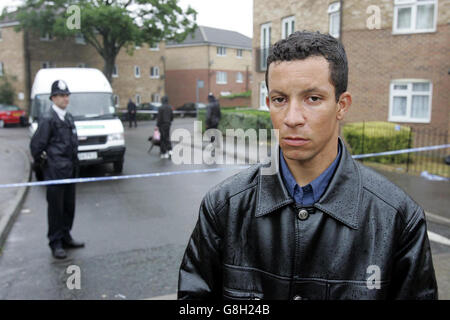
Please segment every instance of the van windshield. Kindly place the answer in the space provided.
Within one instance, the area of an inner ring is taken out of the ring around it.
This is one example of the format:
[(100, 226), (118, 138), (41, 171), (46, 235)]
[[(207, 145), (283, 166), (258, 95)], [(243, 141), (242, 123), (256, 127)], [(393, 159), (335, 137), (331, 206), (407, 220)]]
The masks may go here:
[[(75, 120), (108, 119), (115, 118), (115, 109), (112, 93), (72, 93), (70, 96), (69, 104), (66, 110), (71, 113)], [(32, 102), (31, 109), (31, 114), (34, 119), (38, 119), (50, 109), (52, 102), (49, 98), (49, 94), (43, 94), (41, 95), (36, 95)]]

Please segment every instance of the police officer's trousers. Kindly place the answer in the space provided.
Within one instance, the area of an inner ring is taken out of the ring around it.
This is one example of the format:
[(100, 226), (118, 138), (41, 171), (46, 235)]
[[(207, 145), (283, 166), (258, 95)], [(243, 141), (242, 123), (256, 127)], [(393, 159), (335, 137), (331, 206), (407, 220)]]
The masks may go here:
[(71, 239), (70, 231), (73, 225), (75, 210), (75, 184), (63, 184), (59, 185), (51, 185), (47, 187), (48, 217), (48, 233), (49, 245), (52, 247), (57, 242), (61, 241), (62, 239), (69, 240)]

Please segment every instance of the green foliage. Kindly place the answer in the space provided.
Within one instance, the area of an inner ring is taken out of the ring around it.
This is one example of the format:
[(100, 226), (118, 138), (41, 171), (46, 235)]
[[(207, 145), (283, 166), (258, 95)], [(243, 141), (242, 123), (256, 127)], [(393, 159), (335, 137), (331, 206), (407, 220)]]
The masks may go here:
[[(233, 108), (221, 108), (221, 118), (218, 129), (225, 135), (227, 129), (242, 129), (245, 131), (248, 129), (256, 129), (259, 135), (259, 129), (268, 129), (267, 136), (269, 140), (271, 136), (270, 128), (271, 130), (273, 128), (269, 112), (251, 109)], [(205, 130), (206, 110), (199, 110), (197, 116), (197, 120), (202, 121), (203, 133)]]
[(14, 99), (16, 94), (11, 82), (10, 82), (9, 78), (5, 73), (4, 75), (0, 77), (0, 103), (11, 105), (14, 104)]
[[(21, 24), (15, 30), (25, 30), (42, 35), (49, 33), (58, 38), (72, 37), (77, 34), (82, 34), (87, 44), (93, 46), (105, 61), (104, 72), (109, 81), (112, 82), (112, 72), (116, 57), (121, 49), (125, 48), (128, 54), (132, 54), (135, 47), (145, 43), (151, 46), (163, 40), (180, 42), (196, 29), (196, 11), (190, 7), (184, 12), (178, 5), (178, 0), (94, 0), (26, 0), (24, 5), (14, 13), (15, 17)], [(69, 22), (74, 21), (74, 17), (79, 15), (79, 28), (72, 28)], [(75, 11), (67, 10), (74, 5), (80, 10)]]
[[(376, 153), (395, 150), (406, 149), (410, 147), (410, 142), (413, 139), (410, 128), (406, 126), (400, 126), (393, 123), (385, 122), (358, 122), (346, 124), (342, 129), (343, 135), (345, 140), (351, 148), (352, 154), (356, 155), (361, 154)], [(364, 160), (382, 163), (406, 163), (408, 160), (408, 154), (399, 154), (401, 155), (383, 156), (365, 158)]]

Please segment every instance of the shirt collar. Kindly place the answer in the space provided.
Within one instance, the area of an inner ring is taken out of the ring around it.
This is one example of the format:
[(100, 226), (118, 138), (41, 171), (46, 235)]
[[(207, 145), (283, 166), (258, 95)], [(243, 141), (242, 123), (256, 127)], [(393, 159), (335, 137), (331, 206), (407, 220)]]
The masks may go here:
[[(359, 229), (359, 211), (361, 206), (362, 196), (362, 184), (360, 170), (358, 165), (346, 148), (341, 138), (339, 138), (339, 142), (341, 149), (341, 159), (338, 161), (336, 171), (332, 177), (328, 187), (321, 198), (314, 205), (314, 207), (353, 229)], [(269, 174), (260, 172), (258, 184), (257, 203), (255, 213), (255, 217), (261, 217), (275, 212), (279, 209), (295, 202), (289, 195), (289, 194), (281, 176), (281, 170), (275, 170), (274, 174)], [(261, 167), (271, 172), (271, 165), (279, 153), (275, 152), (272, 156), (270, 161)], [(278, 158), (276, 163), (279, 163)]]
[[(338, 164), (339, 160), (341, 156), (341, 148), (338, 142), (338, 154), (335, 159), (330, 166), (326, 169), (315, 179), (309, 184), (312, 189), (314, 202), (317, 202), (323, 194), (329, 183)], [(284, 183), (291, 197), (298, 203), (302, 203), (303, 193), (303, 188), (298, 185), (287, 164), (284, 158), (281, 148), (280, 147), (279, 154), (281, 175)]]
[(57, 114), (59, 118), (63, 121), (65, 121), (65, 116), (67, 112), (67, 111), (60, 108), (54, 104), (53, 103), (52, 108)]

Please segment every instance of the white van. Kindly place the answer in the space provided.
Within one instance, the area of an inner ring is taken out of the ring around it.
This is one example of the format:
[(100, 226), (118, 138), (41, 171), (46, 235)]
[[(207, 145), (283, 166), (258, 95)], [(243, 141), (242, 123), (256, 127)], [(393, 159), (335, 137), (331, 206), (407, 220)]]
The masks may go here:
[(70, 93), (70, 101), (67, 109), (74, 117), (79, 142), (78, 155), (81, 165), (86, 165), (102, 163), (113, 163), (115, 173), (122, 173), (125, 150), (124, 129), (121, 121), (116, 115), (112, 89), (110, 84), (104, 75), (100, 70), (91, 68), (50, 68), (39, 70), (35, 77), (31, 92), (30, 123), (30, 133), (32, 137), (38, 126), (39, 118), (53, 105), (49, 98), (52, 84), (55, 80), (63, 80), (67, 83)]

